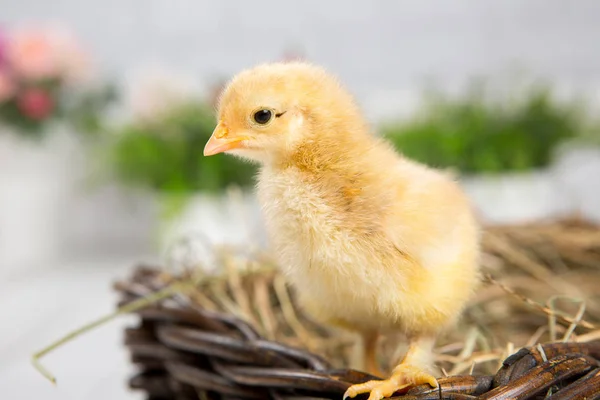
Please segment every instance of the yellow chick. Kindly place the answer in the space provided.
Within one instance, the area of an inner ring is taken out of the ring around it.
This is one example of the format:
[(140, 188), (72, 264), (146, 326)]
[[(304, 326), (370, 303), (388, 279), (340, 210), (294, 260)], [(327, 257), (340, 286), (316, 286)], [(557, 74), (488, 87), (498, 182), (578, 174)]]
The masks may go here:
[(241, 72), (227, 84), (220, 100), (217, 126), (204, 151), (205, 156), (226, 152), (261, 164), (257, 189), (271, 243), (288, 279), (297, 290), (302, 305), (321, 320), (359, 332), (364, 338), (366, 363), (370, 372), (380, 376), (375, 350), (379, 334), (404, 333), (409, 341), (409, 350), (388, 378), (351, 386), (344, 398), (370, 392), (369, 400), (378, 400), (413, 385), (427, 383), (437, 387), (437, 380), (431, 374), (433, 347), (437, 334), (456, 321), (479, 280), (479, 231), (467, 199), (456, 183), (444, 174), (409, 160), (396, 153), (388, 143), (371, 134), (367, 123), (352, 97), (335, 78), (320, 67), (304, 62), (264, 64)]

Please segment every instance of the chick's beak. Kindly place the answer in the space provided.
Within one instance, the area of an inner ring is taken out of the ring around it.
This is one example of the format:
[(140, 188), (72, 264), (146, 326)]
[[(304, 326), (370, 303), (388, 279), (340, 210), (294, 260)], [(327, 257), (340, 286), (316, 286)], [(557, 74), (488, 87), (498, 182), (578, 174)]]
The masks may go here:
[(209, 156), (214, 155), (230, 150), (238, 148), (242, 146), (242, 142), (248, 138), (244, 137), (227, 137), (229, 132), (226, 126), (225, 126), (221, 120), (213, 132), (212, 135), (206, 144), (203, 152), (204, 156)]

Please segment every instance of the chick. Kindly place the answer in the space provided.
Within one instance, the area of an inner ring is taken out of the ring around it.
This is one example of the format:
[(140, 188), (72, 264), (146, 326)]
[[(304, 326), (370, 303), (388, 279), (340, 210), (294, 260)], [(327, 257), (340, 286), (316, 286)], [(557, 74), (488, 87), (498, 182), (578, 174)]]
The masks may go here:
[(377, 400), (413, 385), (427, 383), (437, 387), (437, 380), (431, 374), (433, 346), (437, 335), (456, 321), (478, 282), (479, 231), (467, 199), (455, 182), (444, 174), (407, 159), (395, 152), (389, 144), (373, 135), (353, 98), (334, 77), (320, 67), (306, 63), (294, 62), (260, 65), (240, 73), (228, 83), (220, 100), (217, 126), (204, 151), (205, 156), (225, 152), (260, 163), (257, 189), (269, 237), (279, 262), (305, 308), (323, 321), (357, 331), (364, 337), (366, 365), (371, 372), (380, 377), (375, 351), (378, 335), (388, 333), (404, 333), (409, 341), (409, 350), (386, 380), (376, 380), (349, 387), (344, 398), (370, 392), (369, 400)]

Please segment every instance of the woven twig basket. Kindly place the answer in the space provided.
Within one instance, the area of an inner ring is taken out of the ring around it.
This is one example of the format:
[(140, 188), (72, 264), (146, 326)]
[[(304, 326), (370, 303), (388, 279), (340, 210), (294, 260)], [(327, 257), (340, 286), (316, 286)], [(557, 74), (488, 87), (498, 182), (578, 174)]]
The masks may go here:
[[(263, 339), (251, 325), (229, 314), (210, 311), (199, 307), (183, 295), (176, 295), (137, 312), (140, 319), (138, 327), (126, 329), (126, 343), (133, 361), (141, 371), (130, 380), (130, 387), (144, 391), (149, 399), (341, 399), (343, 393), (350, 385), (375, 378), (361, 371), (333, 369), (327, 361), (314, 354), (273, 341)], [(468, 375), (441, 378), (439, 391), (422, 385), (396, 397), (404, 399), (531, 399), (547, 397), (551, 399), (600, 399), (600, 342), (585, 343), (557, 343), (522, 349), (506, 359), (495, 375), (472, 376)], [(115, 285), (122, 296), (121, 306), (165, 287), (158, 270), (139, 266), (128, 281)]]

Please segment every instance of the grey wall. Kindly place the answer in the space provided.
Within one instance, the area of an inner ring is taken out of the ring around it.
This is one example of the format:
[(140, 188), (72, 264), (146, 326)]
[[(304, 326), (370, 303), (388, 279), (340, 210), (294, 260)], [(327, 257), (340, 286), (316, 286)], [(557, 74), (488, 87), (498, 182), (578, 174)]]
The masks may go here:
[(126, 78), (139, 66), (152, 62), (169, 63), (183, 71), (196, 74), (204, 84), (220, 74), (226, 76), (254, 63), (279, 57), (290, 46), (300, 45), (308, 58), (325, 65), (340, 75), (360, 98), (372, 116), (384, 115), (405, 103), (413, 100), (415, 91), (425, 83), (435, 82), (445, 88), (458, 88), (472, 74), (500, 74), (514, 67), (524, 68), (536, 75), (552, 79), (566, 89), (584, 89), (593, 93), (600, 84), (600, 2), (596, 0), (504, 0), (500, 1), (482, 0), (424, 1), (415, 0), (329, 1), (234, 0), (224, 1), (178, 0), (113, 0), (93, 1), (71, 0), (0, 0), (0, 24), (34, 19), (67, 22), (89, 44), (103, 69)]
[[(331, 1), (233, 0), (226, 1), (180, 0), (0, 0), (0, 26), (35, 20), (65, 23), (90, 47), (100, 70), (128, 82), (135, 79), (141, 66), (156, 63), (197, 77), (202, 87), (217, 77), (227, 77), (240, 69), (262, 61), (280, 58), (289, 47), (299, 46), (307, 57), (334, 70), (357, 95), (373, 119), (411, 108), (422, 85), (432, 83), (449, 90), (459, 88), (473, 75), (502, 75), (514, 68), (522, 68), (533, 75), (551, 79), (562, 91), (582, 90), (595, 97), (600, 85), (600, 0), (475, 0)], [(141, 254), (137, 248), (150, 240), (153, 220), (144, 216), (151, 211), (111, 188), (91, 194), (77, 186), (69, 186), (68, 201), (61, 203), (60, 224), (55, 224), (56, 235), (63, 237), (70, 252), (114, 254), (120, 250)], [(58, 169), (38, 168), (38, 181), (72, 178)]]

